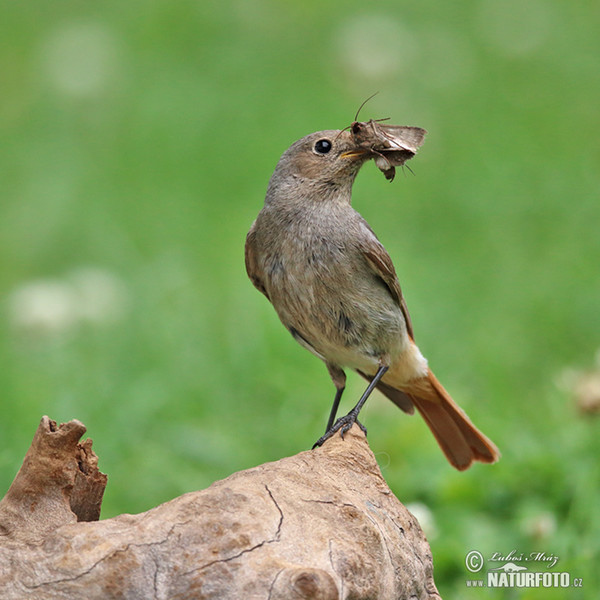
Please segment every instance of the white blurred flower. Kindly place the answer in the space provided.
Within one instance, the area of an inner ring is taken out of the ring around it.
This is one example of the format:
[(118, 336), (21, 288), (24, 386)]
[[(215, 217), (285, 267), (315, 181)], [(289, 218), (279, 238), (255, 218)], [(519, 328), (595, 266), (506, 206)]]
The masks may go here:
[(600, 413), (600, 371), (581, 373), (576, 382), (572, 391), (577, 408), (583, 414), (592, 415)]
[(571, 396), (578, 411), (583, 415), (596, 415), (600, 414), (600, 351), (597, 352), (595, 359), (596, 363), (594, 368), (590, 370), (579, 370), (572, 368), (566, 368), (558, 374), (555, 379), (555, 383), (563, 392), (567, 393)]
[(76, 318), (75, 298), (69, 286), (62, 282), (48, 279), (33, 281), (24, 284), (11, 293), (8, 300), (9, 316), (13, 325), (19, 329), (44, 333), (55, 333), (69, 329), (74, 325)]
[(403, 24), (393, 17), (386, 15), (369, 14), (354, 16), (341, 24), (336, 34), (336, 45), (335, 49), (341, 63), (352, 75), (373, 80), (387, 79), (405, 70), (408, 64), (412, 62), (417, 50), (415, 37)]
[(437, 536), (437, 528), (433, 514), (429, 508), (424, 504), (420, 502), (406, 504), (406, 507), (416, 518), (427, 537), (430, 540)]
[(550, 512), (540, 512), (540, 513), (526, 517), (521, 523), (521, 527), (524, 533), (535, 540), (543, 540), (552, 537), (556, 531), (557, 524), (555, 516)]
[(91, 22), (72, 22), (56, 27), (40, 46), (40, 59), (44, 73), (52, 86), (59, 92), (71, 96), (83, 97), (94, 95), (102, 90), (111, 82), (119, 68), (118, 48), (115, 37), (109, 29), (101, 22), (89, 21)]
[(112, 273), (101, 269), (88, 267), (71, 272), (62, 279), (43, 279), (26, 282), (14, 290), (8, 297), (8, 313), (11, 324), (18, 330), (35, 335), (53, 335), (67, 332), (83, 323), (90, 323), (100, 325), (116, 321), (124, 315), (128, 305), (126, 289), (122, 281)]

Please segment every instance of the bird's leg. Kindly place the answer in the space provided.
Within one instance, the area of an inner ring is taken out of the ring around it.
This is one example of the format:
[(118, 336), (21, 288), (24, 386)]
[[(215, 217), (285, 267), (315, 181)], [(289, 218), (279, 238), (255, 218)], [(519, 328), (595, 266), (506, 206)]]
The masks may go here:
[[(358, 416), (366, 401), (383, 376), (389, 368), (388, 366), (380, 366), (376, 374), (371, 381), (363, 394), (353, 409), (346, 415), (337, 420), (333, 426), (329, 428), (323, 436), (314, 444), (313, 448), (320, 446), (327, 440), (333, 436), (337, 431), (341, 430), (341, 434), (342, 438), (355, 422), (366, 434), (366, 429), (358, 420)], [(337, 399), (338, 394), (335, 395)]]
[(342, 395), (344, 391), (346, 382), (346, 376), (343, 370), (336, 365), (330, 364), (328, 362), (327, 366), (329, 373), (336, 388), (336, 393), (331, 410), (325, 433), (330, 430), (334, 422)]
[(335, 419), (339, 405), (343, 392), (345, 388), (338, 388), (336, 393), (331, 410), (325, 432), (326, 433), (331, 429)]

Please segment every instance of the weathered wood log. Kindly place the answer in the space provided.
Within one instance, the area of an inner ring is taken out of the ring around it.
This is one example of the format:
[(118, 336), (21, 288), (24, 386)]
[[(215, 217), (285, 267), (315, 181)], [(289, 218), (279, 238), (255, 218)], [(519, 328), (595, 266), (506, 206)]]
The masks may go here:
[(194, 599), (391, 599), (406, 598), (440, 600), (433, 580), (431, 551), (416, 520), (393, 495), (384, 480), (362, 432), (356, 426), (342, 439), (337, 435), (320, 448), (234, 474), (202, 491), (188, 493), (141, 514), (120, 516), (96, 522), (106, 479), (98, 470), (90, 440), (77, 444), (86, 427), (76, 420), (58, 427), (44, 416), (16, 479), (0, 504), (0, 597), (4, 599)]

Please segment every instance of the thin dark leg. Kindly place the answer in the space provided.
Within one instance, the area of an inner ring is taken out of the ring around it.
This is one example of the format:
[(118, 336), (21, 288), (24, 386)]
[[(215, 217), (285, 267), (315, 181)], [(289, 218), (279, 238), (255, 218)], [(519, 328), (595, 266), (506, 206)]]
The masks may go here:
[[(383, 376), (389, 368), (388, 366), (381, 366), (354, 408), (346, 415), (337, 420), (334, 425), (327, 430), (325, 434), (317, 441), (313, 447), (320, 446), (328, 439), (334, 435), (340, 429), (342, 438), (354, 423), (358, 423), (366, 434), (365, 428), (358, 422), (358, 416), (366, 401)], [(334, 400), (334, 407), (337, 407)], [(338, 394), (335, 395), (337, 399)]]
[[(389, 367), (387, 366), (381, 366), (372, 380), (356, 405), (347, 415), (354, 415), (354, 420), (356, 420), (366, 401), (381, 379), (386, 372), (388, 371)], [(349, 427), (345, 430), (349, 429)]]
[(330, 430), (334, 422), (340, 402), (343, 393), (345, 388), (343, 387), (338, 389), (337, 389), (326, 428), (325, 433)]
[(330, 363), (326, 363), (327, 368), (333, 383), (335, 386), (337, 391), (334, 399), (330, 414), (326, 429), (326, 433), (331, 428), (334, 422), (342, 395), (346, 384), (346, 376), (343, 370), (340, 366)]

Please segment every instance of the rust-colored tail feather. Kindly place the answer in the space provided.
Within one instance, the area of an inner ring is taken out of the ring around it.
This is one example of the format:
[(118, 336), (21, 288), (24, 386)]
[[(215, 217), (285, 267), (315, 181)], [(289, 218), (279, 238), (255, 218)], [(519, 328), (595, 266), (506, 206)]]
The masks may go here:
[[(411, 399), (429, 427), (450, 463), (458, 470), (465, 470), (475, 461), (486, 463), (495, 463), (500, 457), (500, 453), (496, 446), (481, 432), (477, 429), (463, 410), (456, 404), (431, 371), (429, 371), (427, 376), (410, 382), (410, 386), (403, 387), (402, 392)], [(384, 389), (379, 389), (393, 401), (397, 400)], [(405, 410), (404, 406), (398, 405)]]

